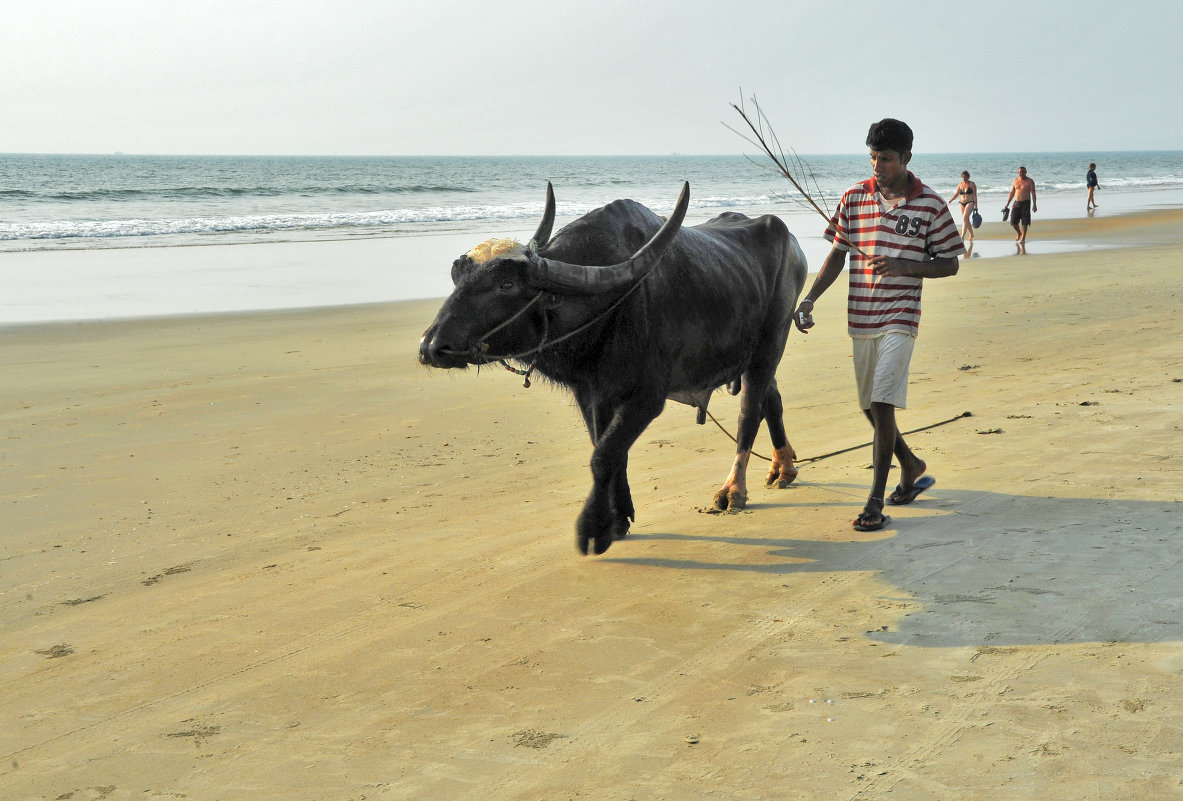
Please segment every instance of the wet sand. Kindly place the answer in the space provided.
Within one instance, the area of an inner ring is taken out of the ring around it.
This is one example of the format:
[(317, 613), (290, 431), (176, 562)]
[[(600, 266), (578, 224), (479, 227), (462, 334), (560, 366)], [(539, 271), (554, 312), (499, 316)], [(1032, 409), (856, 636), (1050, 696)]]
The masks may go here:
[[(24, 326), (0, 330), (0, 721), (0, 797), (15, 799), (756, 799), (760, 798), (1159, 799), (1183, 794), (1183, 498), (1178, 445), (1183, 424), (1182, 214), (1165, 211), (1117, 218), (1052, 221), (1031, 230), (1027, 256), (968, 260), (957, 277), (928, 283), (904, 428), (971, 415), (908, 437), (938, 482), (885, 531), (860, 535), (849, 528), (870, 484), (868, 448), (806, 464), (791, 489), (762, 489), (754, 458), (749, 509), (734, 515), (707, 513), (734, 455), (724, 434), (672, 402), (632, 449), (629, 470), (639, 518), (628, 538), (597, 559), (576, 554), (572, 524), (590, 484), (587, 435), (568, 396), (539, 382), (529, 390), (500, 368), (451, 374), (418, 366), (415, 347), (439, 300), (261, 314)], [(792, 336), (779, 375), (791, 441), (804, 458), (868, 442), (869, 428), (855, 407), (842, 295), (837, 288), (820, 301), (813, 334)], [(1040, 256), (1039, 238), (1057, 235), (1113, 246)], [(710, 409), (732, 429), (737, 401), (720, 393)], [(1010, 227), (988, 222), (979, 236), (1007, 238)]]

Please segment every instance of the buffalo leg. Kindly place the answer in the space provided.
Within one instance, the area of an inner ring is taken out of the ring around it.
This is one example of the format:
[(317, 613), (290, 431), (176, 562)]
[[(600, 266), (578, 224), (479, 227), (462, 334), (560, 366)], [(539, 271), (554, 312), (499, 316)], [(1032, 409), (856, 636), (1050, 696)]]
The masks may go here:
[[(636, 516), (627, 475), (627, 451), (625, 452), (625, 465), (611, 478), (608, 489), (612, 510), (614, 539), (621, 539), (627, 535), (630, 521), (635, 521)], [(592, 401), (577, 396), (576, 400), (588, 430), (594, 448), (598, 445), (604, 430), (613, 417), (613, 408), (607, 404), (596, 404)]]
[[(591, 543), (595, 554), (603, 554), (621, 533), (621, 525), (627, 532), (627, 522), (621, 519), (633, 510), (627, 480), (627, 458), (628, 450), (648, 425), (664, 408), (664, 398), (635, 400), (617, 406), (611, 421), (602, 431), (594, 449), (590, 465), (593, 477), (593, 487), (577, 520), (577, 544), (581, 552), (586, 554)], [(620, 507), (627, 503), (627, 510)]]
[(614, 476), (609, 488), (611, 503), (611, 511), (613, 524), (612, 531), (613, 539), (623, 539), (628, 533), (631, 522), (635, 521), (636, 516), (631, 495), (631, 489), (627, 476), (627, 463), (628, 455), (627, 450), (624, 455), (624, 463)]
[(766, 487), (786, 488), (795, 480), (799, 472), (794, 463), (796, 456), (795, 452), (787, 438), (784, 426), (782, 399), (774, 379), (766, 391), (763, 414), (773, 446), (773, 454), (770, 469), (766, 479)]
[[(742, 378), (743, 390), (741, 394), (736, 457), (727, 479), (714, 496), (715, 508), (725, 511), (737, 511), (746, 507), (747, 497), (746, 473), (756, 435), (767, 408), (769, 388), (773, 386), (776, 360), (772, 360), (770, 365), (753, 363)], [(776, 404), (779, 408), (779, 392), (776, 393)], [(781, 460), (787, 455), (782, 450)], [(780, 431), (783, 438), (783, 423)]]
[(599, 427), (597, 424), (597, 412), (595, 404), (577, 394), (576, 399), (577, 403), (591, 439), (593, 447), (598, 443), (599, 437)]
[(750, 450), (738, 452), (729, 475), (724, 484), (716, 493), (714, 497), (714, 504), (717, 509), (725, 511), (737, 511), (743, 509), (746, 505), (747, 498), (746, 481), (746, 471), (751, 454)]

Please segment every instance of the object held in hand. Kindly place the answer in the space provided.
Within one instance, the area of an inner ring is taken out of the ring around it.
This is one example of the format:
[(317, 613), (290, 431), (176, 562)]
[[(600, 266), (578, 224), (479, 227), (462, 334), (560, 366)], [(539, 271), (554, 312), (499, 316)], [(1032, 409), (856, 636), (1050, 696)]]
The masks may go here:
[(1004, 207), (1002, 210), (1002, 221), (1006, 222), (1008, 218), (1009, 214), (1009, 207)]

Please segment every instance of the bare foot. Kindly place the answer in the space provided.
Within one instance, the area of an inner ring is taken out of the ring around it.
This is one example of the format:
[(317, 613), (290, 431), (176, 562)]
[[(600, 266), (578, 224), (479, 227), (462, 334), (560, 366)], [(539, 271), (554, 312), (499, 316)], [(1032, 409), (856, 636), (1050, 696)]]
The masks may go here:
[(927, 463), (918, 458), (912, 465), (908, 466), (901, 465), (901, 478), (899, 483), (899, 487), (905, 494), (911, 492), (917, 479), (927, 471)]
[(923, 460), (917, 459), (906, 467), (901, 464), (901, 479), (898, 486), (890, 494), (886, 502), (893, 505), (904, 505), (912, 502), (917, 495), (935, 483), (931, 477), (917, 484), (927, 471), (927, 465)]
[(852, 526), (855, 531), (866, 532), (871, 532), (880, 530), (891, 524), (891, 518), (883, 514), (881, 510), (872, 512), (864, 511), (852, 522)]

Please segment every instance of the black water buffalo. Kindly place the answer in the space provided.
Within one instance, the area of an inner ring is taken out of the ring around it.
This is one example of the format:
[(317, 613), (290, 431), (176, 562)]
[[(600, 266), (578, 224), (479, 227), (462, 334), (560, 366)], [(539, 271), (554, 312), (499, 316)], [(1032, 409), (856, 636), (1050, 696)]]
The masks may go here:
[(533, 240), (526, 246), (511, 240), (491, 240), (456, 260), (451, 268), (454, 290), (421, 340), (419, 357), (422, 364), (451, 369), (498, 360), (513, 360), (572, 391), (591, 436), (593, 486), (576, 524), (578, 547), (586, 555), (590, 543), (598, 555), (626, 533), (635, 513), (626, 473), (629, 448), (670, 398), (698, 406), (701, 424), (710, 394), (723, 385), (742, 390), (736, 462), (714, 502), (719, 509), (741, 509), (746, 501), (746, 469), (760, 421), (766, 419), (775, 451), (767, 484), (785, 486), (798, 474), (783, 425), (781, 400), (774, 375), (786, 344), (791, 315), (806, 277), (806, 258), (781, 219), (768, 215), (754, 219), (728, 212), (698, 226), (681, 227), (689, 201), (688, 183), (667, 222), (633, 200), (617, 200), (570, 223), (551, 238), (554, 216), (554, 192), (548, 183), (546, 210)]

